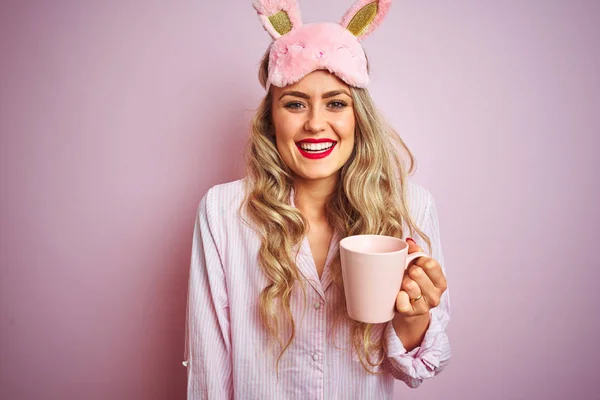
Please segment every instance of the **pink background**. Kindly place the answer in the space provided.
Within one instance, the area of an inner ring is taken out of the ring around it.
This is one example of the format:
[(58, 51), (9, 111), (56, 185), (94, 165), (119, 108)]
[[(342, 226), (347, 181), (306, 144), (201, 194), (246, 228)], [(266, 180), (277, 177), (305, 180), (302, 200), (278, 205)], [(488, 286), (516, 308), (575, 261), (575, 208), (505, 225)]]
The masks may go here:
[[(184, 399), (186, 376), (183, 365), (184, 315), (193, 224), (197, 203), (211, 185), (239, 178), (243, 173), (242, 155), (251, 114), (264, 92), (256, 80), (258, 62), (269, 41), (248, 0), (218, 1), (65, 1), (7, 1), (0, 6), (0, 399)], [(419, 168), (414, 179), (429, 189), (437, 199), (454, 316), (449, 328), (453, 357), (447, 370), (415, 391), (397, 384), (397, 399), (598, 399), (600, 265), (596, 254), (600, 196), (599, 160), (600, 132), (600, 1), (521, 1), (487, 2), (458, 0), (449, 2), (396, 1), (382, 28), (363, 43), (372, 63), (372, 96), (415, 153)], [(337, 20), (352, 2), (348, 0), (300, 0), (305, 21)]]

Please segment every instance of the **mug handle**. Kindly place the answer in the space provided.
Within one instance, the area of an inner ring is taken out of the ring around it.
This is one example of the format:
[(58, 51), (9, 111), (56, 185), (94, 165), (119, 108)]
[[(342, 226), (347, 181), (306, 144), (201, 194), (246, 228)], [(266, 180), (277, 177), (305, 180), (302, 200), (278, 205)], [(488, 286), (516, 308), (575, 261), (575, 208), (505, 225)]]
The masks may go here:
[(417, 258), (422, 257), (430, 257), (427, 253), (423, 252), (415, 252), (407, 255), (405, 269), (406, 269), (411, 262)]

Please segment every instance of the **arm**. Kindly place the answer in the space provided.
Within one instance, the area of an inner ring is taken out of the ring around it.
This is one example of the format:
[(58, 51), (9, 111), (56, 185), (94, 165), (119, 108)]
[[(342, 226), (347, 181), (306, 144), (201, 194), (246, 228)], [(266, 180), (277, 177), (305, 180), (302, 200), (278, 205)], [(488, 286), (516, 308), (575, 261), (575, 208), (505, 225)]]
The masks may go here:
[(184, 364), (188, 370), (187, 398), (191, 400), (210, 399), (224, 399), (233, 397), (229, 316), (229, 307), (224, 272), (215, 238), (209, 204), (210, 192), (200, 201), (193, 236), (186, 319), (185, 358)]
[[(394, 329), (394, 320), (397, 325), (399, 318), (395, 318), (386, 325), (384, 332), (384, 341), (387, 353), (386, 366), (396, 379), (403, 380), (410, 388), (417, 388), (425, 379), (430, 378), (440, 373), (448, 363), (451, 355), (450, 345), (445, 330), (450, 319), (450, 312), (449, 289), (446, 290), (440, 299), (440, 304), (429, 311), (429, 318), (415, 317), (414, 324), (411, 328), (405, 327), (405, 332), (412, 330), (408, 337), (422, 337), (419, 345), (408, 352)], [(422, 230), (430, 237), (432, 246), (432, 258), (437, 260), (446, 276), (440, 239), (440, 235), (437, 212), (434, 201), (430, 194), (428, 211), (426, 213)], [(407, 343), (406, 347), (410, 348), (414, 346), (414, 343)], [(417, 243), (423, 248), (423, 243)]]

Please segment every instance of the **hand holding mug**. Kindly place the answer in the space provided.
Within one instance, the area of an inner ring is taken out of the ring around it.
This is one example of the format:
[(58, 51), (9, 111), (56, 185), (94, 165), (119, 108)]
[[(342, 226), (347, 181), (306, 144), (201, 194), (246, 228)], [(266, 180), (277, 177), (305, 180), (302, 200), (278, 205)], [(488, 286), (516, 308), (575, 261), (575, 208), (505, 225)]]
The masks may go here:
[[(427, 314), (429, 310), (439, 305), (442, 294), (447, 288), (447, 281), (440, 265), (435, 259), (422, 256), (417, 258), (406, 268), (402, 282), (401, 289), (396, 299), (396, 312), (404, 317), (412, 317)], [(410, 238), (405, 239), (409, 245), (408, 254), (424, 251)]]

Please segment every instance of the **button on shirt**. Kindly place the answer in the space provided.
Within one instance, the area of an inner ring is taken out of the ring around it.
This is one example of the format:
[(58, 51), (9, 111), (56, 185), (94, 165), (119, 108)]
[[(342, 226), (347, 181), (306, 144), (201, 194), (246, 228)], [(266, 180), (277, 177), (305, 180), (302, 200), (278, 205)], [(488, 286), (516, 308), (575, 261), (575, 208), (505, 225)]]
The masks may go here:
[[(194, 230), (189, 282), (184, 360), (188, 373), (187, 393), (189, 399), (392, 399), (395, 379), (415, 388), (442, 370), (450, 359), (450, 347), (445, 330), (450, 318), (449, 290), (445, 291), (439, 306), (430, 310), (431, 322), (420, 346), (407, 353), (390, 322), (375, 325), (375, 333), (382, 336), (386, 349), (386, 358), (380, 368), (385, 373), (376, 375), (368, 373), (351, 347), (349, 322), (342, 322), (333, 330), (333, 305), (340, 303), (340, 294), (332, 283), (330, 265), (338, 250), (339, 235), (335, 234), (331, 242), (322, 275), (318, 276), (307, 238), (300, 243), (296, 264), (305, 282), (306, 298), (298, 284), (294, 286), (291, 305), (296, 327), (296, 336), (280, 360), (277, 373), (274, 365), (280, 350), (270, 352), (268, 336), (260, 322), (258, 306), (259, 294), (268, 282), (257, 260), (261, 238), (245, 222), (250, 218), (240, 209), (244, 196), (243, 180), (239, 180), (212, 187), (200, 201)], [(409, 209), (415, 222), (432, 240), (432, 255), (444, 268), (436, 208), (431, 194), (424, 188), (409, 181), (406, 186)], [(429, 249), (418, 235), (412, 235), (422, 248)], [(294, 207), (292, 194), (290, 204)]]

